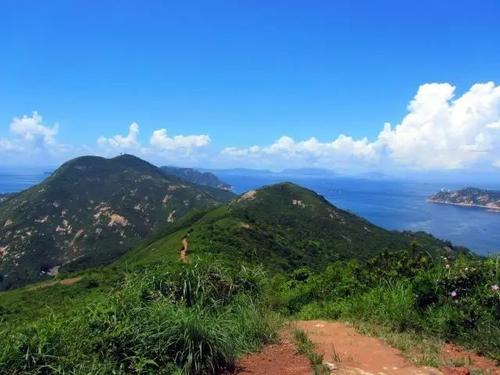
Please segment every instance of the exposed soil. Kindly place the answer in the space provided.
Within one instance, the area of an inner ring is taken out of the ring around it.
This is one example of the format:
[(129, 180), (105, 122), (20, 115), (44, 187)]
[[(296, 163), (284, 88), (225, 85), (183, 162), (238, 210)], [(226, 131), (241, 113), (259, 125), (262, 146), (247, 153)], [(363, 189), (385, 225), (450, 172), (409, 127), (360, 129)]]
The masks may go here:
[(180, 261), (183, 263), (187, 263), (188, 261), (186, 253), (187, 253), (188, 247), (189, 246), (188, 241), (186, 237), (185, 236), (182, 240), (182, 246), (180, 250)]
[(316, 346), (318, 352), (324, 356), (324, 361), (337, 364), (338, 370), (334, 372), (340, 374), (385, 374), (390, 375), (423, 374), (441, 374), (438, 370), (428, 367), (418, 367), (410, 364), (401, 354), (398, 350), (388, 346), (381, 340), (360, 334), (352, 327), (340, 322), (312, 321), (300, 321), (296, 323), (298, 327), (306, 332), (310, 339)]
[[(304, 331), (315, 345), (318, 353), (324, 355), (324, 363), (334, 364), (335, 369), (331, 371), (332, 374), (347, 375), (355, 374), (366, 375), (468, 375), (475, 371), (490, 375), (500, 375), (500, 371), (493, 361), (448, 344), (443, 347), (441, 359), (444, 364), (449, 362), (450, 366), (439, 369), (411, 364), (398, 350), (390, 347), (380, 339), (359, 334), (353, 327), (341, 322), (313, 321), (299, 321), (295, 323), (298, 328)], [(298, 354), (289, 332), (283, 332), (281, 342), (264, 348), (260, 353), (250, 354), (239, 362), (235, 374), (276, 375), (284, 374), (295, 375), (313, 374), (307, 359)]]
[(261, 352), (248, 355), (238, 362), (236, 370), (233, 374), (244, 375), (274, 375), (311, 375), (311, 368), (308, 361), (305, 357), (298, 355), (295, 346), (287, 333), (283, 333), (280, 343), (266, 346)]
[(59, 284), (65, 285), (67, 286), (72, 285), (80, 281), (82, 277), (77, 277), (69, 278), (61, 280), (55, 280), (46, 282), (36, 285), (29, 289), (29, 290), (33, 290), (40, 289), (53, 286)]
[(72, 278), (64, 279), (60, 281), (60, 284), (65, 285), (72, 285), (80, 281), (81, 279), (81, 277), (74, 277)]
[(448, 363), (463, 364), (463, 367), (446, 367), (442, 369), (445, 375), (458, 375), (465, 374), (471, 370), (479, 370), (487, 374), (496, 375), (500, 375), (500, 369), (493, 360), (480, 356), (474, 353), (450, 344), (445, 344), (441, 354), (441, 359), (443, 363)]

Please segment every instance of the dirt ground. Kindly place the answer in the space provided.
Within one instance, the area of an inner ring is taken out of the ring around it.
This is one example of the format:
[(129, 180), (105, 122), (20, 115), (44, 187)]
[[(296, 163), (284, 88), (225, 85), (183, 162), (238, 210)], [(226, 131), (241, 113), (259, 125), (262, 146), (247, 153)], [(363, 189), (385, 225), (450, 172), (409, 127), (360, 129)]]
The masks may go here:
[[(441, 356), (443, 362), (461, 364), (465, 367), (444, 367), (439, 369), (412, 365), (398, 350), (390, 347), (381, 340), (360, 334), (352, 327), (344, 323), (323, 321), (297, 321), (296, 327), (306, 332), (310, 339), (315, 344), (318, 353), (323, 354), (325, 363), (334, 364), (335, 368), (331, 374), (348, 375), (354, 374), (365, 375), (468, 375), (472, 373), (478, 373), (492, 375), (500, 375), (499, 367), (492, 361), (448, 344), (444, 346)], [(273, 375), (298, 375), (313, 374), (307, 359), (298, 354), (289, 332), (283, 332), (281, 343), (267, 346), (259, 353), (249, 355), (238, 362), (236, 374)]]
[(311, 369), (309, 362), (306, 358), (297, 354), (295, 346), (288, 335), (284, 332), (280, 343), (266, 346), (261, 352), (249, 355), (238, 362), (235, 374), (242, 375), (269, 375), (273, 374), (294, 375), (311, 375)]
[(404, 358), (398, 350), (390, 347), (378, 339), (357, 333), (355, 329), (343, 323), (337, 322), (315, 321), (299, 321), (296, 326), (306, 332), (311, 340), (316, 346), (318, 352), (324, 355), (324, 360), (338, 365), (338, 374), (379, 374), (396, 375), (417, 374), (426, 375), (441, 374), (437, 369), (413, 366)]
[(76, 277), (59, 280), (47, 281), (48, 282), (41, 283), (30, 288), (29, 290), (35, 290), (50, 287), (59, 284), (65, 285), (67, 286), (72, 285), (80, 281), (82, 277)]

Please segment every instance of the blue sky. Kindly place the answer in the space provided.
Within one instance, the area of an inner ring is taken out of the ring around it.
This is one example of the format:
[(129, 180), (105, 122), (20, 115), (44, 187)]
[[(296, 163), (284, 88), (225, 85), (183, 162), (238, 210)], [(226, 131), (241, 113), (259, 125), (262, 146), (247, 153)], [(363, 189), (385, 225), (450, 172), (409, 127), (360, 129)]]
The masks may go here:
[[(500, 119), (500, 29), (498, 1), (216, 1), (194, 2), (136, 1), (2, 1), (0, 13), (0, 152), (4, 163), (40, 162), (40, 154), (53, 163), (82, 153), (113, 154), (130, 151), (153, 161), (189, 165), (268, 167), (272, 168), (309, 166), (372, 169), (397, 168), (438, 169), (496, 168), (500, 166), (499, 131), (495, 125)], [(476, 85), (493, 82), (459, 105), (474, 112), (489, 107), (476, 119), (455, 120), (459, 114), (450, 115), (448, 128), (441, 129), (442, 115)], [(444, 141), (427, 149), (438, 156), (436, 161), (411, 158), (403, 149), (417, 154), (434, 133)], [(424, 90), (415, 116), (396, 134), (395, 129), (412, 111), (407, 107), (423, 84), (442, 83)], [(430, 121), (425, 114), (436, 98), (442, 105)], [(138, 133), (127, 139), (131, 123), (136, 122)], [(393, 130), (380, 137), (386, 122), (391, 122)], [(453, 155), (466, 152), (458, 161), (449, 160)], [(435, 124), (433, 130), (425, 128), (428, 120)], [(152, 142), (152, 133), (165, 128)], [(32, 119), (35, 110), (43, 119)], [(348, 138), (335, 143), (342, 134)], [(464, 134), (457, 138), (457, 129)]]

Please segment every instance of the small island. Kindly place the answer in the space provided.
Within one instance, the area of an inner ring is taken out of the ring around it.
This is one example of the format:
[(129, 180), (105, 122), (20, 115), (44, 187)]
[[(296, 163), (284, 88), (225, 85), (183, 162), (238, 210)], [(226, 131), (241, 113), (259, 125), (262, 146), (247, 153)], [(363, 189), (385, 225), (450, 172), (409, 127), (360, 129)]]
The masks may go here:
[(474, 207), (485, 208), (491, 211), (500, 212), (500, 191), (486, 190), (473, 187), (469, 187), (456, 191), (452, 191), (444, 189), (428, 198), (427, 201), (433, 203), (457, 205), (467, 207)]

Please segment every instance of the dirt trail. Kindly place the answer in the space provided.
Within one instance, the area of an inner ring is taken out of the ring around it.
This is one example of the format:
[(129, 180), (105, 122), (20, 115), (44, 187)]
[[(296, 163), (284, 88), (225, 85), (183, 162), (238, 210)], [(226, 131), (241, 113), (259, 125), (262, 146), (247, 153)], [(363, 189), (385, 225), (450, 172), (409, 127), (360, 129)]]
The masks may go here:
[[(350, 374), (405, 375), (462, 374), (470, 373), (468, 368), (444, 368), (440, 370), (430, 367), (421, 367), (413, 365), (396, 349), (390, 347), (385, 343), (377, 338), (361, 335), (351, 326), (338, 322), (316, 321), (298, 321), (297, 327), (305, 331), (312, 342), (316, 345), (318, 353), (323, 354), (325, 361), (335, 363), (338, 367), (335, 374)], [(444, 348), (443, 359), (457, 359), (472, 360), (471, 367), (484, 371), (488, 374), (500, 375), (499, 368), (495, 366), (494, 362), (465, 351), (461, 351), (448, 345)]]
[(307, 375), (311, 375), (311, 368), (308, 361), (305, 357), (298, 355), (295, 347), (288, 332), (283, 332), (280, 344), (267, 345), (261, 352), (248, 355), (237, 364), (237, 368), (234, 374), (243, 375)]
[(186, 236), (182, 240), (182, 246), (180, 250), (180, 261), (183, 263), (187, 263), (188, 261), (187, 255), (186, 255), (188, 248), (189, 244)]
[(60, 280), (56, 280), (50, 281), (36, 285), (29, 289), (30, 290), (35, 290), (53, 286), (59, 284), (65, 285), (67, 286), (72, 285), (80, 281), (81, 277), (79, 276), (77, 277), (69, 278)]
[(413, 366), (402, 356), (398, 350), (389, 347), (380, 340), (357, 333), (354, 328), (339, 322), (313, 321), (298, 321), (297, 327), (305, 331), (311, 340), (316, 346), (318, 353), (323, 354), (326, 362), (334, 363), (339, 367), (335, 373), (342, 374), (374, 374), (399, 375), (414, 374), (424, 375), (441, 374), (437, 369)]
[[(390, 347), (381, 340), (357, 333), (353, 327), (340, 322), (316, 321), (296, 321), (295, 327), (304, 331), (315, 345), (318, 353), (323, 355), (324, 363), (330, 363), (336, 367), (330, 373), (341, 375), (466, 375), (471, 373), (471, 369), (480, 370), (482, 374), (495, 375), (500, 375), (500, 371), (493, 361), (487, 359), (449, 345), (444, 346), (442, 354), (443, 360), (460, 360), (473, 361), (468, 367), (451, 367), (439, 369), (413, 365), (396, 349)], [(290, 337), (290, 331), (285, 331), (281, 333), (282, 338), (281, 343), (267, 346), (259, 353), (249, 355), (238, 363), (236, 374), (273, 375), (287, 374), (292, 375), (298, 375), (313, 374), (307, 359), (297, 353), (295, 346)]]

